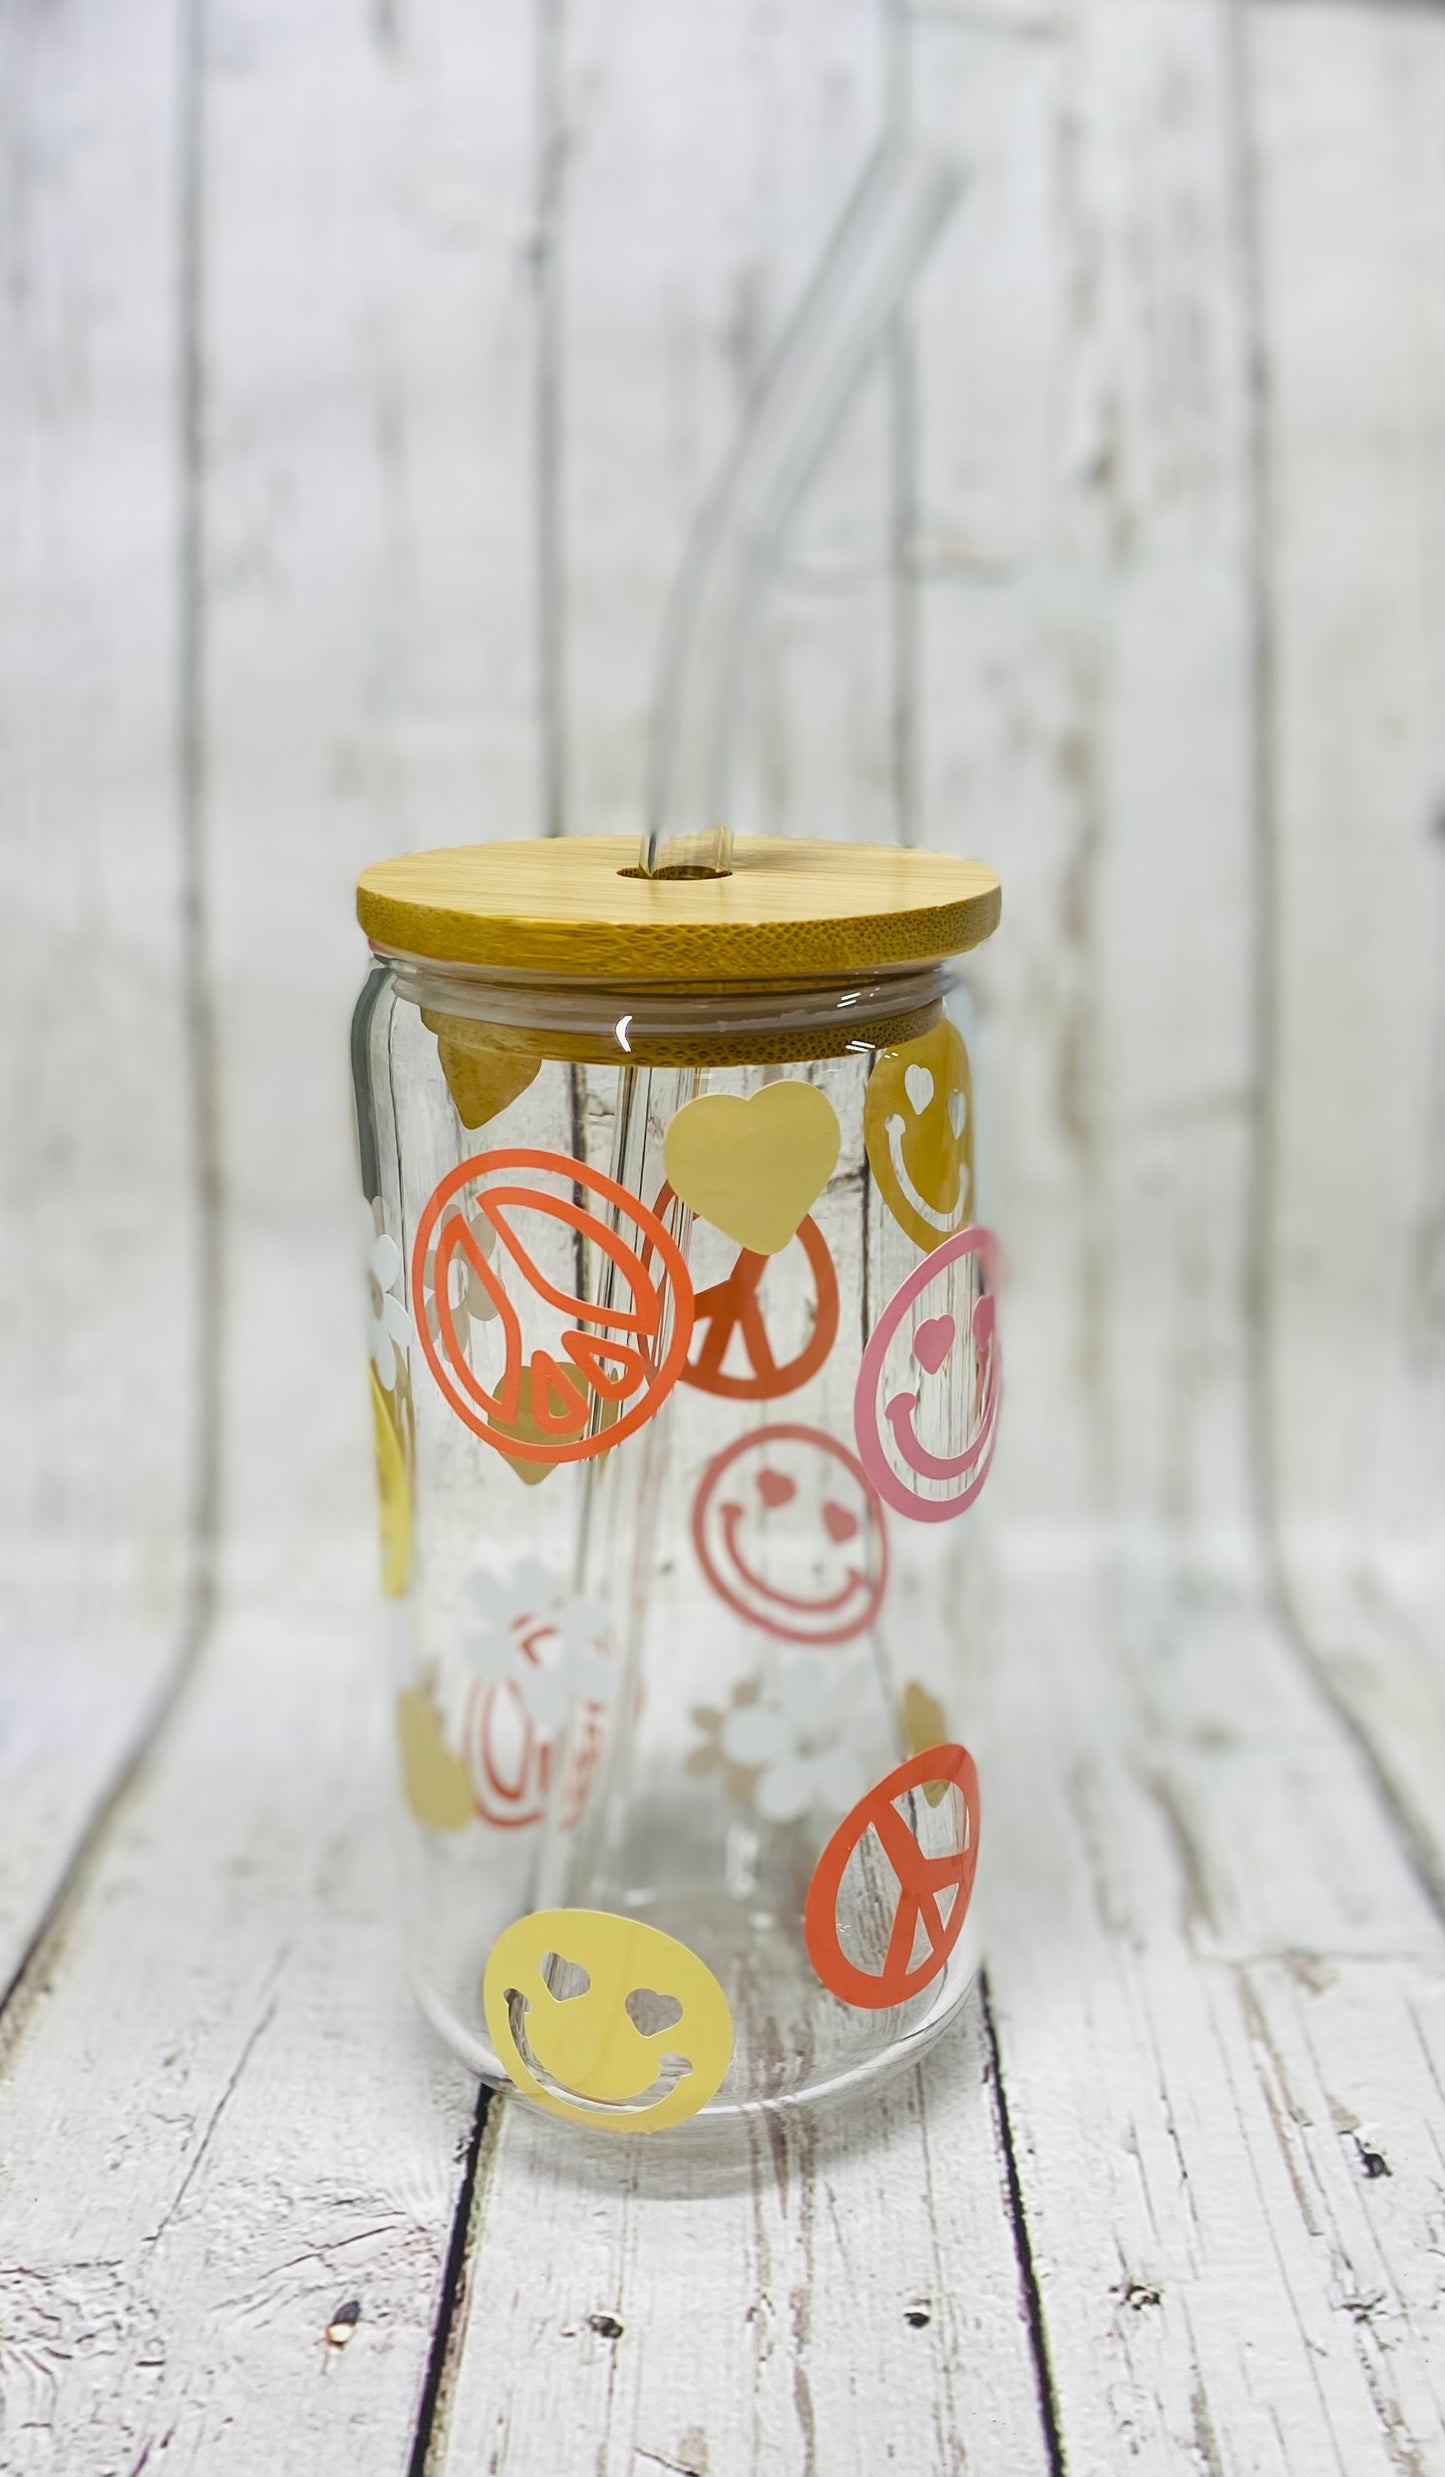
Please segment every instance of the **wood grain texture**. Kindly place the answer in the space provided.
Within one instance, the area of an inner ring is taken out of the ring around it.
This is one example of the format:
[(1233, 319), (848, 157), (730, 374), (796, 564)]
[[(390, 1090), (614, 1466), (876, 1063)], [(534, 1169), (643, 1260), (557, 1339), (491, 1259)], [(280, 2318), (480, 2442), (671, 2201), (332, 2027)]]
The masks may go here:
[(597, 836), (441, 850), (373, 864), (360, 873), (356, 914), (374, 945), (427, 957), (579, 978), (705, 982), (851, 973), (956, 955), (990, 935), (1001, 912), (998, 879), (978, 863), (883, 845), (838, 844), (821, 839), (737, 838), (731, 874), (702, 880), (642, 879), (635, 874), (631, 839)]
[(1435, 1523), (1445, 1471), (1445, 1198), (1441, 1182), (1445, 978), (1445, 462), (1445, 310), (1438, 277), (1445, 250), (1445, 167), (1437, 140), (1445, 107), (1445, 23), (1429, 13), (1262, 12), (1251, 30), (1271, 528), (1267, 572), (1275, 702), (1268, 785), (1275, 850), (1273, 1094), (1270, 1153), (1273, 1449), (1289, 1526), (1403, 1537)]
[(929, 19), (914, 55), (936, 111), (947, 80), (967, 139), (971, 205), (919, 297), (921, 840), (987, 856), (1010, 888), (1008, 933), (979, 956), (980, 1056), (989, 1216), (1008, 1227), (1015, 1297), (1009, 1433), (997, 1470), (1003, 1495), (1026, 1520), (1156, 1525), (1237, 1542), (1251, 1519), (1246, 1298), (1254, 1070), (1254, 838), (1247, 366), (1228, 14), (1204, 0), (1177, 7), (1076, 8), (1049, 38)]
[(8, 11), (0, 28), (0, 750), (5, 965), (0, 977), (0, 1244), (6, 1284), (5, 1415), (0, 1427), (0, 1594), (7, 1648), (0, 1680), (0, 1992), (10, 1984), (88, 1829), (127, 1770), (194, 1636), (209, 1415), (201, 1244), (208, 1211), (194, 1167), (198, 1121), (188, 863), (177, 763), (184, 704), (179, 667), (178, 251), (172, 207), (181, 85), (171, 9), (142, 4), (123, 28), (29, 6)]
[[(378, 1809), (387, 1752), (356, 1571), (325, 1614), (278, 1591), (233, 1601), (202, 1679), (97, 1864), (78, 1915), (47, 1951), (45, 1975), (12, 2025), (0, 2089), (0, 2142), (11, 2167), (0, 2202), (4, 2344), (0, 2349), (0, 2457), (14, 2477), (138, 2468), (149, 2457), (181, 2470), (399, 2472), (406, 2464), (473, 2104), (472, 2086), (399, 1999), (401, 1956), (391, 1919), (389, 1842)], [(326, 2334), (351, 2302), (360, 2313), (341, 2346)]]
[[(0, 526), (0, 765), (8, 843), (4, 1222), (11, 1290), (0, 1736), (0, 1975), (25, 1951), (88, 1823), (92, 1846), (8, 2016), (0, 2073), (0, 2459), (20, 2477), (220, 2472), (872, 2472), (1432, 2477), (1445, 2463), (1439, 2348), (1445, 1725), (1441, 1472), (1440, 664), (1445, 225), (1439, 15), (1353, 4), (1236, 11), (1215, 0), (949, 0), (892, 20), (863, 0), (681, 14), (658, 0), (367, 0), (96, 12), (25, 4), (0, 20)], [(1009, 920), (978, 962), (981, 1188), (1013, 1258), (1001, 1596), (963, 1607), (960, 1723), (983, 1766), (991, 2008), (868, 2112), (761, 2134), (721, 2166), (573, 2145), (502, 2104), (469, 2195), (474, 2096), (406, 2009), (389, 1909), (383, 1701), (361, 1649), (370, 1524), (342, 1026), (360, 962), (350, 890), (374, 854), (545, 828), (636, 833), (656, 631), (683, 534), (779, 320), (887, 110), (944, 117), (967, 153), (969, 196), (789, 544), (755, 668), (739, 813), (774, 830), (927, 840), (1000, 869)], [(223, 1039), (226, 1408), (222, 1624), (182, 1705), (116, 1811), (104, 1803), (165, 1687), (194, 1555), (203, 1158), (192, 1062), (208, 959)]]
[[(504, 2100), (489, 2125), (478, 2207), (478, 2244), (444, 2424), (430, 2465), (435, 2477), (483, 2466), (500, 2476), (629, 2477), (637, 2470), (803, 2473), (984, 2469), (1041, 2477), (1049, 2469), (1020, 2280), (1009, 2231), (987, 2044), (976, 2005), (966, 2025), (918, 2072), (871, 2103), (866, 2129), (847, 2114), (753, 2126), (691, 2162), (658, 2144), (562, 2149), (544, 2124)], [(564, 2246), (543, 2233), (561, 2220), (572, 2233)]]
[(1287, 1540), (1280, 1558), (1281, 1598), (1305, 1656), (1312, 1662), (1375, 1773), (1381, 1797), (1394, 1815), (1424, 1884), (1445, 1914), (1445, 1825), (1441, 1811), (1441, 1784), (1445, 1774), (1445, 1589), (1440, 1576), (1438, 1543), (1428, 1537), (1404, 1553), (1384, 1554), (1368, 1541), (1342, 1540), (1335, 1553), (1307, 1552)]
[(1002, 2069), (1022, 2161), (1026, 2214), (1071, 2469), (1156, 2469), (1433, 2468), (1445, 2441), (1431, 2317), (1440, 2282), (1431, 2247), (1445, 1954), (1439, 1926), (1341, 1732), (1250, 1591), (1164, 1571), (1119, 1573), (1096, 1590), (1080, 1575), (1061, 1625), (1061, 1576), (1012, 1578), (1008, 1657), (980, 1677), (980, 1759), (992, 1788), (990, 1961)]
[(1445, 1639), (1445, 1539), (1438, 1513), (1445, 1473), (1445, 1143), (1445, 968), (1445, 708), (1438, 687), (1445, 670), (1445, 324), (1438, 277), (1445, 254), (1445, 174), (1437, 141), (1445, 94), (1445, 26), (1428, 15), (1317, 11), (1260, 15), (1250, 35), (1270, 520), (1266, 609), (1274, 700), (1267, 783), (1272, 861), (1264, 1265), (1269, 1333), (1267, 1439), (1282, 1582), (1304, 1645), (1365, 1748), (1437, 1899), (1445, 1898)]
[(232, 1192), (246, 1212), (335, 1210), (352, 1177), (344, 1024), (365, 964), (351, 909), (357, 869), (380, 852), (534, 828), (540, 796), (533, 562), (531, 375), (536, 316), (531, 264), (534, 74), (529, 12), (493, 0), (479, 13), (439, 4), (386, 11), (330, 0), (303, 16), (274, 0), (239, 0), (211, 22), (204, 90), (206, 177), (205, 437), (208, 843)]

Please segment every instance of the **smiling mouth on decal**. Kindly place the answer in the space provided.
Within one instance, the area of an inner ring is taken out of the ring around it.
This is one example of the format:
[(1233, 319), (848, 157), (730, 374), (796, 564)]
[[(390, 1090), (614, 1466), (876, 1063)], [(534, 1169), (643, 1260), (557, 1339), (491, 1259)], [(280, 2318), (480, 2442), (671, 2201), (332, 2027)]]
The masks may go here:
[[(882, 1504), (861, 1462), (830, 1434), (794, 1422), (747, 1432), (718, 1454), (705, 1471), (694, 1500), (691, 1527), (695, 1552), (708, 1585), (735, 1614), (768, 1635), (821, 1648), (847, 1641), (873, 1622), (884, 1600), (888, 1571), (888, 1542)], [(800, 1499), (800, 1477), (812, 1482), (822, 1503)], [(795, 1517), (778, 1531), (771, 1524), (790, 1505)], [(780, 1578), (770, 1580), (755, 1559)]]
[(905, 1123), (901, 1115), (894, 1114), (886, 1121), (890, 1162), (904, 1201), (942, 1236), (951, 1236), (963, 1225), (968, 1204), (968, 1174), (964, 1165), (958, 1164), (959, 1196), (952, 1212), (944, 1213), (928, 1203), (916, 1187), (905, 1165), (903, 1150)]
[(530, 2003), (524, 1992), (510, 1987), (505, 1992), (513, 2039), (520, 2057), (545, 2090), (575, 2105), (604, 2115), (614, 2111), (646, 2113), (666, 2099), (693, 2070), (691, 2058), (670, 2048), (659, 2054), (651, 2083), (623, 2094), (601, 2097), (567, 2080), (539, 2056), (528, 2034)]
[(718, 1506), (718, 1520), (730, 1558), (741, 1580), (761, 1597), (797, 1613), (825, 1616), (840, 1612), (858, 1590), (871, 1597), (874, 1586), (868, 1574), (855, 1567), (846, 1569), (846, 1580), (839, 1591), (828, 1597), (804, 1597), (787, 1592), (768, 1582), (747, 1561), (739, 1545), (738, 1532), (745, 1515), (742, 1504), (729, 1501)]
[(884, 1415), (901, 1458), (917, 1476), (949, 1484), (975, 1473), (982, 1457), (991, 1450), (996, 1427), (998, 1390), (991, 1367), (977, 1434), (962, 1454), (946, 1457), (933, 1456), (919, 1441), (913, 1421), (920, 1400), (917, 1393), (899, 1393), (885, 1406)]

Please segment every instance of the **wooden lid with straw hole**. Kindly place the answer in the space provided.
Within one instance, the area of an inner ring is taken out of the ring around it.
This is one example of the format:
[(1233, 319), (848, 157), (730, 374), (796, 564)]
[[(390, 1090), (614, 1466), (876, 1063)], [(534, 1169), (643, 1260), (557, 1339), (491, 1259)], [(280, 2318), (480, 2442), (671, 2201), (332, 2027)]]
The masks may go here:
[(357, 917), (373, 946), (441, 962), (549, 974), (561, 979), (633, 982), (786, 981), (850, 975), (944, 959), (983, 942), (998, 923), (1001, 901), (999, 879), (979, 863), (901, 847), (773, 838), (736, 838), (730, 875), (710, 878), (645, 878), (636, 872), (636, 841), (625, 837), (571, 837), (463, 846), (403, 856), (367, 867), (358, 881)]

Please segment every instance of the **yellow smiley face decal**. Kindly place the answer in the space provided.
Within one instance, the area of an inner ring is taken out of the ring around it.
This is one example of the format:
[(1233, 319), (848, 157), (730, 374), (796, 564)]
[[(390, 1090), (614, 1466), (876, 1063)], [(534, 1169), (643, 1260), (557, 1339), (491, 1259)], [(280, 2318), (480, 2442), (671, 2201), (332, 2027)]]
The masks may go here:
[(944, 1017), (928, 1034), (883, 1051), (876, 1061), (864, 1095), (864, 1136), (872, 1173), (892, 1217), (926, 1254), (966, 1226), (972, 1208), (973, 1166), (971, 1069), (965, 1042), (955, 1026)]
[(715, 1976), (687, 1946), (640, 1920), (580, 1908), (526, 1914), (502, 1932), (489, 1954), (482, 1985), (485, 2016), (496, 2054), (512, 2081), (540, 2107), (575, 2122), (625, 2132), (651, 2132), (675, 2125), (698, 2113), (719, 2090), (732, 2056), (732, 2023), (726, 1998)]

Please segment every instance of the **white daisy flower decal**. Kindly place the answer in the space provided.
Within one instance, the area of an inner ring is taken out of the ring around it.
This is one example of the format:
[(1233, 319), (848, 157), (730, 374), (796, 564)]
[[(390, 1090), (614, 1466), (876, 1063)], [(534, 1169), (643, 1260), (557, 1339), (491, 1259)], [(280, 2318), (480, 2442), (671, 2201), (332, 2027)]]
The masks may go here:
[(402, 1269), (402, 1252), (394, 1239), (376, 1224), (380, 1206), (363, 1205), (366, 1274), (370, 1297), (370, 1356), (382, 1391), (391, 1392), (396, 1385), (400, 1364), (397, 1353), (410, 1347), (413, 1337), (411, 1318), (394, 1288)]
[(767, 1820), (781, 1823), (800, 1820), (812, 1807), (843, 1810), (854, 1804), (867, 1785), (858, 1757), (845, 1741), (857, 1698), (856, 1683), (849, 1675), (819, 1674), (816, 1661), (789, 1665), (763, 1697), (735, 1704), (723, 1720), (719, 1740), (722, 1753), (737, 1769), (758, 1774), (752, 1793), (757, 1813)]
[(464, 1705), (473, 1683), (514, 1687), (538, 1736), (551, 1739), (563, 1727), (573, 1701), (594, 1707), (610, 1705), (615, 1691), (615, 1677), (607, 1652), (608, 1628), (606, 1611), (598, 1604), (569, 1594), (559, 1578), (529, 1559), (506, 1575), (479, 1574), (472, 1576), (467, 1592), (479, 1615), (461, 1644), (465, 1675), (457, 1681), (459, 1701)]

